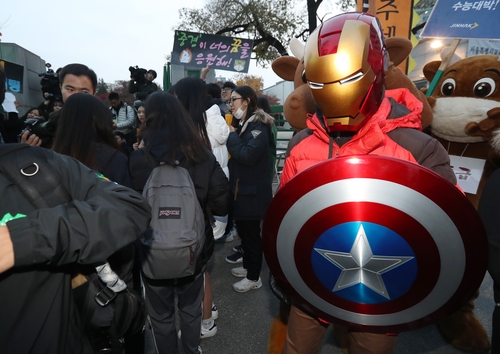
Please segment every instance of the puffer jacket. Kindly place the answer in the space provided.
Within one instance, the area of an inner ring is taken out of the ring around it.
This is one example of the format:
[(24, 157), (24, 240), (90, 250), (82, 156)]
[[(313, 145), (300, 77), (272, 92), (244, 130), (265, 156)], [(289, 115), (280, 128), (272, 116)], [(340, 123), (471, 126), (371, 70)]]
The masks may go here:
[(122, 104), (118, 110), (118, 112), (112, 107), (109, 107), (116, 121), (117, 130), (125, 134), (127, 134), (134, 130), (135, 128), (136, 119), (135, 110), (126, 103), (122, 101)]
[(211, 146), (212, 152), (216, 158), (216, 159), (226, 175), (229, 179), (228, 158), (228, 152), (226, 144), (230, 131), (224, 117), (221, 116), (219, 107), (215, 104), (205, 111), (207, 119), (206, 128)]
[(227, 147), (231, 157), (229, 161), (230, 180), (233, 208), (233, 220), (262, 220), (272, 197), (272, 182), (269, 177), (271, 173), (271, 150), (275, 143), (271, 127), (274, 122), (273, 118), (262, 110), (258, 109), (247, 119), (243, 123), (236, 132), (230, 133), (227, 143)]
[(310, 134), (300, 134), (300, 142), (290, 141), (293, 147), (285, 161), (280, 182), (281, 187), (298, 173), (311, 166), (326, 159), (335, 157), (359, 154), (373, 154), (394, 157), (417, 163), (433, 170), (456, 185), (456, 178), (449, 164), (449, 156), (436, 140), (421, 131), (420, 116), (424, 105), (406, 89), (386, 90), (385, 97), (379, 109), (361, 128), (350, 140), (340, 147), (333, 136), (328, 134), (324, 126), (316, 114), (309, 117), (307, 124)]

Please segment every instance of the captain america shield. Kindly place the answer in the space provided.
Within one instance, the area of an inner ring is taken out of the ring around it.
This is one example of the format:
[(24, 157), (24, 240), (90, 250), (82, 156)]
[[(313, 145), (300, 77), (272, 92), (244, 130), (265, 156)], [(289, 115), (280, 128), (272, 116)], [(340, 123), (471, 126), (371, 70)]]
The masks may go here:
[(434, 323), (446, 317), (470, 299), (483, 280), (487, 265), (487, 239), (481, 219), (475, 209), (459, 189), (439, 175), (417, 164), (394, 158), (369, 155), (334, 158), (317, 164), (299, 173), (277, 192), (267, 211), (262, 230), (265, 258), (275, 279), (297, 304), (324, 320), (347, 326), (354, 330), (383, 333), (410, 330)]

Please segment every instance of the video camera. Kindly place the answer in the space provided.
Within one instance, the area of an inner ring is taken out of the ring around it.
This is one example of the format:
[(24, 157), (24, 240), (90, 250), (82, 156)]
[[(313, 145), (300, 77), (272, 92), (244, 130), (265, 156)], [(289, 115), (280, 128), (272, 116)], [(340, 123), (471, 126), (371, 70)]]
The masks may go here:
[(45, 117), (36, 117), (25, 120), (25, 127), (18, 136), (20, 137), (27, 131), (38, 136), (42, 141), (42, 146), (49, 140), (55, 136), (57, 126), (55, 122), (46, 121)]
[(60, 86), (58, 74), (54, 72), (51, 68), (51, 64), (46, 62), (47, 72), (38, 74), (39, 77), (41, 77), (40, 83), (42, 87), (42, 92), (44, 99), (54, 100), (59, 99), (57, 100), (62, 100), (62, 96)]
[(142, 83), (146, 81), (145, 74), (146, 76), (147, 70), (143, 68), (140, 68), (136, 65), (135, 67), (131, 66), (128, 68), (131, 74), (130, 78), (139, 83)]

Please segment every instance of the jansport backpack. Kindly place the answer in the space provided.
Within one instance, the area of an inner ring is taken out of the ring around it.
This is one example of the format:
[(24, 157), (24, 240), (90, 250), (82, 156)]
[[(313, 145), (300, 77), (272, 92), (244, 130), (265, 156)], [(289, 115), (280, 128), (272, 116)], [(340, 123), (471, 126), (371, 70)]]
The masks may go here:
[(195, 187), (188, 171), (179, 165), (175, 167), (163, 164), (154, 168), (143, 189), (143, 195), (151, 206), (152, 214), (149, 230), (141, 236), (141, 257), (142, 271), (147, 278), (154, 279), (171, 279), (194, 275), (205, 241), (205, 224), (203, 210), (197, 198)]

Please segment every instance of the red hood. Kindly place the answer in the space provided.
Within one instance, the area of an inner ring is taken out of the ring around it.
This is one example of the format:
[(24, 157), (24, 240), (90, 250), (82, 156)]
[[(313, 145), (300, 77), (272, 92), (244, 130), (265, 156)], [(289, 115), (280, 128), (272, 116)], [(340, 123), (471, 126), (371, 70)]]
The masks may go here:
[[(353, 140), (359, 139), (372, 130), (380, 130), (385, 134), (399, 127), (411, 128), (421, 130), (421, 115), (423, 108), (423, 103), (419, 100), (405, 87), (400, 89), (386, 90), (384, 99), (379, 109), (359, 131), (353, 138)], [(316, 114), (312, 115), (308, 114), (307, 127), (312, 130), (315, 136), (319, 139), (327, 143), (329, 142), (329, 136), (325, 129), (320, 122)], [(394, 99), (396, 102), (405, 106), (410, 110), (410, 113), (401, 117), (392, 119), (387, 119), (391, 111), (391, 105), (388, 99), (389, 97)]]

